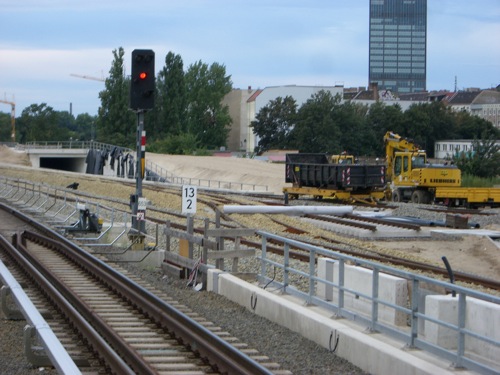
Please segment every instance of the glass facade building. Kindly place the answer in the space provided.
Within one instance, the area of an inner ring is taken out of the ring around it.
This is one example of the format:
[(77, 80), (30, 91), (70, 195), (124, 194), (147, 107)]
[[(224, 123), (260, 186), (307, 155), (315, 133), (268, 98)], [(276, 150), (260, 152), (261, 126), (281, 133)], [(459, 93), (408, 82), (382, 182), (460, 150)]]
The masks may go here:
[(405, 93), (417, 92), (426, 90), (426, 51), (427, 29), (427, 0), (370, 0), (369, 55), (369, 83), (377, 83), (379, 90), (390, 90), (394, 92)]

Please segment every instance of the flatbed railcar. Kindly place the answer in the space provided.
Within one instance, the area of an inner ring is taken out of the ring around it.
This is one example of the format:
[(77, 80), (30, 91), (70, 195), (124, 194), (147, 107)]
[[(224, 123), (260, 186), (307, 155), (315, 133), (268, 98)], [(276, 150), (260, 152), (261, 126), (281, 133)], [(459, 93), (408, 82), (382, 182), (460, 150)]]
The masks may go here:
[(448, 206), (463, 206), (471, 208), (488, 207), (500, 207), (500, 188), (486, 188), (476, 187), (472, 188), (462, 187), (457, 188), (447, 187), (442, 188), (436, 188), (434, 192), (434, 197), (435, 203), (441, 203)]

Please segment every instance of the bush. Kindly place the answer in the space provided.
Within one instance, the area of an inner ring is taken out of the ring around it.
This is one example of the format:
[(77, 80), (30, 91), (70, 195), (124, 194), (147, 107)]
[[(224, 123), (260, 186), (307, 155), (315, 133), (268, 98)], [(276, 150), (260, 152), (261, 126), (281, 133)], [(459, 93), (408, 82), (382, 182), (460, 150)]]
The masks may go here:
[(199, 142), (196, 135), (188, 133), (185, 133), (177, 135), (171, 135), (164, 139), (155, 141), (151, 144), (147, 146), (148, 151), (151, 152), (166, 154), (192, 155), (198, 150)]
[(484, 178), (468, 174), (463, 174), (462, 177), (462, 187), (490, 187), (499, 186), (500, 184), (500, 177), (496, 177)]

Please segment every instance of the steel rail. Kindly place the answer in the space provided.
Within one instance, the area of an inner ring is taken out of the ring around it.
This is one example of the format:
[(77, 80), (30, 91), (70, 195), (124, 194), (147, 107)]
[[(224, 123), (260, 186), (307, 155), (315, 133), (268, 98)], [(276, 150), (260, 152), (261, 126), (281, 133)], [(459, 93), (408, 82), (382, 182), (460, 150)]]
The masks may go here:
[(98, 334), (88, 322), (68, 301), (64, 295), (54, 285), (53, 279), (45, 277), (46, 270), (41, 271), (33, 265), (38, 263), (21, 243), (19, 238), (16, 233), (13, 238), (14, 246), (6, 248), (10, 255), (23, 270), (27, 274), (44, 290), (44, 292), (58, 308), (79, 331), (85, 334), (85, 337), (98, 355), (105, 359), (111, 370), (116, 374), (135, 374), (126, 363), (121, 358), (116, 355), (115, 351), (111, 349), (107, 342)]
[[(62, 244), (60, 249), (66, 256), (79, 264), (89, 272), (93, 273), (95, 277), (111, 287), (120, 294), (127, 297), (135, 305), (161, 325), (174, 332), (177, 338), (195, 348), (202, 358), (207, 358), (209, 362), (216, 365), (217, 369), (223, 373), (236, 374), (271, 374), (270, 371), (220, 338), (198, 323), (132, 281), (106, 264), (72, 243)], [(134, 353), (127, 353), (128, 349), (124, 345), (112, 332), (107, 332), (106, 338), (123, 351), (128, 361), (133, 362), (132, 367), (138, 369), (139, 373), (147, 373), (141, 368), (142, 358), (134, 358)], [(33, 232), (24, 231), (22, 237), (35, 242), (42, 242), (47, 246), (58, 247), (58, 241)], [(106, 331), (105, 323), (93, 315), (87, 317), (94, 324), (98, 324), (100, 329)], [(80, 303), (77, 299), (68, 294), (68, 296), (75, 304)]]
[[(85, 269), (90, 270), (100, 280), (109, 285), (120, 294), (132, 300), (132, 304), (136, 306), (168, 331), (173, 332), (178, 340), (192, 347), (202, 358), (206, 358), (211, 365), (222, 373), (235, 374), (273, 374), (270, 370), (260, 364), (213, 333), (203, 326), (143, 288), (102, 261), (94, 257), (56, 232), (36, 222), (21, 212), (0, 203), (0, 208), (5, 208), (13, 215), (30, 223), (34, 227), (42, 229), (44, 234), (27, 231), (23, 232), (20, 243), (27, 240), (42, 243), (53, 248), (58, 248), (61, 253), (79, 263)], [(133, 369), (140, 373), (150, 373), (149, 369), (140, 369), (139, 359), (135, 359), (133, 353), (122, 355), (129, 363)], [(101, 322), (90, 312), (86, 317), (93, 324), (100, 326)], [(109, 333), (105, 338), (118, 347), (122, 344)], [(68, 291), (66, 296), (75, 305), (80, 305), (78, 298), (70, 296)], [(58, 281), (52, 278), (53, 285), (57, 285)], [(119, 350), (127, 350), (123, 348)]]

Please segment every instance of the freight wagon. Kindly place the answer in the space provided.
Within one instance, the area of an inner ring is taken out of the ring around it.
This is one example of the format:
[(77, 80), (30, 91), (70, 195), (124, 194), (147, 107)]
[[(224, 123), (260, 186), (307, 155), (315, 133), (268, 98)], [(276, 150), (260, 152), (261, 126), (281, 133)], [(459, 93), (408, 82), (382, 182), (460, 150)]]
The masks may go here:
[(292, 187), (284, 187), (285, 200), (296, 198), (300, 195), (308, 195), (318, 198), (328, 198), (346, 201), (371, 201), (383, 199), (385, 195), (386, 177), (385, 165), (365, 164), (335, 164), (330, 162), (331, 158), (326, 154), (298, 154), (286, 154), (285, 182), (292, 183)]

